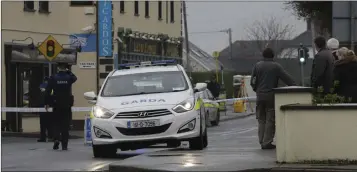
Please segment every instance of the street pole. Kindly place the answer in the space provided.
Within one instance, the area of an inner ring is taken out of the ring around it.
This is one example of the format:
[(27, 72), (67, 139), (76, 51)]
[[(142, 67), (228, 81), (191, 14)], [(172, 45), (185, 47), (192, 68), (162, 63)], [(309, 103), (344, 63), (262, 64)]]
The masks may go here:
[(187, 20), (186, 3), (185, 1), (181, 2), (183, 3), (183, 13), (184, 23), (185, 37), (185, 41), (186, 57), (186, 68), (188, 72), (189, 70), (189, 76), (192, 77), (192, 73), (190, 63), (190, 59), (189, 55), (190, 53), (189, 44), (188, 31)]
[(355, 33), (354, 25), (355, 27), (354, 23), (355, 21), (354, 17), (355, 19), (354, 14), (354, 3), (355, 3), (354, 1), (350, 1), (350, 9), (351, 17), (350, 26), (351, 46), (351, 50), (354, 51), (354, 31)]
[(98, 32), (99, 26), (99, 15), (98, 17), (99, 10), (98, 1), (96, 4), (96, 30), (95, 28), (96, 32), (96, 90), (97, 92), (95, 93), (99, 94), (100, 87), (99, 84), (99, 30)]
[(301, 76), (302, 86), (305, 86), (304, 81), (304, 64), (302, 63), (300, 63), (301, 69)]
[(232, 43), (232, 30), (230, 27), (228, 30), (229, 39), (229, 43), (230, 53), (229, 59), (232, 59), (233, 55), (233, 51), (232, 48), (233, 50)]

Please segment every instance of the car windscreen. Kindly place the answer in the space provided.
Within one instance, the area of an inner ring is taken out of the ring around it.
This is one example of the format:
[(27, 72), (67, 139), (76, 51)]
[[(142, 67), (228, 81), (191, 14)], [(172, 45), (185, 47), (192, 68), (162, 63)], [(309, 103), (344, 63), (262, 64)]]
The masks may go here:
[(106, 97), (111, 97), (124, 96), (144, 94), (161, 93), (174, 92), (183, 91), (188, 89), (188, 84), (182, 72), (180, 71), (169, 71), (167, 72), (158, 72), (140, 73), (124, 75), (113, 76), (108, 78), (104, 86), (101, 96)]

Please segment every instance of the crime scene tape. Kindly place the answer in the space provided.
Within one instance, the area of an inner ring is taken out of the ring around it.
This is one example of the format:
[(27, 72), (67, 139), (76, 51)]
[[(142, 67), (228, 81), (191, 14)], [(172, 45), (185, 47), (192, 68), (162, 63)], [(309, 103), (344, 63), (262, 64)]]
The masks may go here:
[[(1, 107), (1, 112), (48, 112), (44, 109), (46, 108), (36, 108), (20, 107)], [(72, 107), (72, 112), (87, 112), (91, 111), (92, 107)], [(48, 111), (51, 112), (52, 112), (52, 108), (49, 108)]]
[[(1, 112), (47, 112), (45, 109), (46, 108), (38, 108), (20, 107), (1, 107)], [(252, 101), (256, 101), (256, 97), (245, 97), (241, 98), (235, 98), (229, 99), (215, 100), (210, 102), (218, 102), (216, 103), (223, 102), (231, 102), (239, 100)], [(92, 110), (92, 107), (72, 107), (72, 112), (88, 112)], [(52, 108), (49, 108), (48, 111), (49, 112), (52, 112)]]

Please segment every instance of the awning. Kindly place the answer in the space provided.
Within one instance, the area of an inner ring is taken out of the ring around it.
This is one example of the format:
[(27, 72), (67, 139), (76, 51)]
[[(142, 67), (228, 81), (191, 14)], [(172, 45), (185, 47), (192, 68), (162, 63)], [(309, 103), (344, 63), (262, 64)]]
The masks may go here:
[[(15, 50), (12, 50), (11, 56), (11, 62), (17, 62), (36, 63), (46, 63), (51, 62), (42, 55), (38, 55), (38, 53), (30, 52), (23, 52)], [(76, 51), (71, 54), (64, 54), (60, 53), (51, 63), (67, 63), (71, 65), (76, 65), (77, 59)], [(38, 51), (36, 50), (30, 50), (33, 51)]]

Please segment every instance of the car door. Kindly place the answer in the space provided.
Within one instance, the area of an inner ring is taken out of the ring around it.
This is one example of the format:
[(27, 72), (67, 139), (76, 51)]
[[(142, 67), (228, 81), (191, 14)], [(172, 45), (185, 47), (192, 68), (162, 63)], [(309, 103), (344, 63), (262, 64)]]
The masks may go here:
[(214, 102), (214, 98), (212, 94), (208, 89), (207, 91), (207, 95), (210, 102), (210, 108), (211, 106), (210, 111), (210, 113), (216, 115), (219, 107), (219, 104), (216, 102)]
[(208, 94), (209, 90), (207, 89), (203, 91), (203, 94), (205, 98), (204, 98), (206, 113), (208, 110), (208, 112), (209, 121), (213, 121), (211, 120), (215, 118), (213, 116), (214, 112), (213, 114), (212, 103), (212, 99), (209, 98), (209, 92)]

